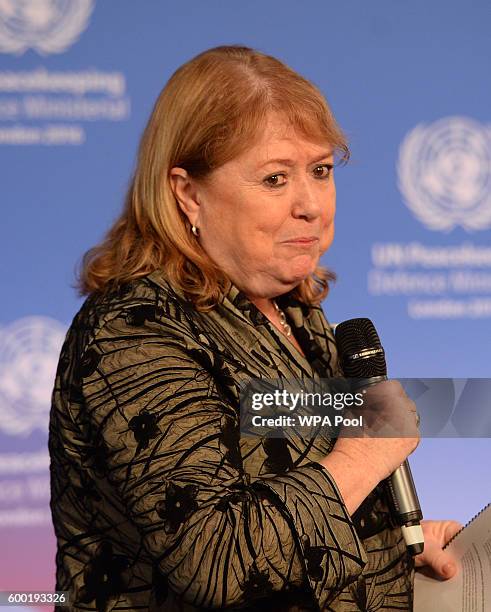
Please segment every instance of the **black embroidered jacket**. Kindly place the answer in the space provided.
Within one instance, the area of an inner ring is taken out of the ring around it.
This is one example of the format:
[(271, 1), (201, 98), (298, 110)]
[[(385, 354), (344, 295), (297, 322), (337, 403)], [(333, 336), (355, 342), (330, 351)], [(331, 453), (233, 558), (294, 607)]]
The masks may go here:
[(70, 590), (71, 610), (141, 610), (173, 612), (218, 609), (285, 611), (328, 610), (343, 612), (411, 609), (413, 570), (398, 528), (391, 528), (386, 507), (378, 487), (351, 519), (332, 477), (318, 461), (330, 451), (335, 441), (320, 435), (313, 440), (241, 437), (239, 431), (239, 385), (252, 378), (336, 376), (340, 374), (332, 332), (320, 308), (308, 308), (286, 295), (279, 300), (307, 357), (303, 357), (234, 286), (220, 306), (201, 314), (173, 290), (157, 272), (105, 296), (90, 296), (74, 319), (61, 352), (50, 419), (51, 509), (58, 544), (56, 590)]

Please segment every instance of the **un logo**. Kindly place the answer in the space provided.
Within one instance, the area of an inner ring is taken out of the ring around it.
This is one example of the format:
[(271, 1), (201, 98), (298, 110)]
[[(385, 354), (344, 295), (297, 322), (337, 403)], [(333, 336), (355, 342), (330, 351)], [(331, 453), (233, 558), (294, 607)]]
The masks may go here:
[(57, 321), (47, 317), (34, 316), (20, 319), (0, 330), (0, 432), (10, 435), (28, 436), (35, 428), (47, 432), (51, 397), (60, 350), (67, 330)]
[(491, 227), (491, 135), (489, 129), (470, 119), (462, 117), (449, 117), (428, 125), (419, 124), (407, 135), (401, 145), (397, 169), (400, 190), (407, 205), (418, 219), (431, 230), (449, 231), (458, 225), (469, 231), (483, 230)]
[(19, 55), (31, 48), (42, 54), (61, 53), (77, 40), (81, 32), (86, 28), (93, 9), (94, 0), (0, 0), (0, 51)]

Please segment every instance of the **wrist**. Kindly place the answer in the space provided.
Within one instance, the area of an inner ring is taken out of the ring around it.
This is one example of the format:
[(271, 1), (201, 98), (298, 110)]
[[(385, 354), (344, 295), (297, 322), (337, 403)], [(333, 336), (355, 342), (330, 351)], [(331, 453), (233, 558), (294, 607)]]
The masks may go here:
[(342, 451), (334, 449), (331, 453), (322, 459), (319, 463), (325, 467), (335, 482), (350, 515), (352, 515), (363, 501), (382, 479), (375, 474), (373, 470), (367, 470), (366, 461), (357, 460)]

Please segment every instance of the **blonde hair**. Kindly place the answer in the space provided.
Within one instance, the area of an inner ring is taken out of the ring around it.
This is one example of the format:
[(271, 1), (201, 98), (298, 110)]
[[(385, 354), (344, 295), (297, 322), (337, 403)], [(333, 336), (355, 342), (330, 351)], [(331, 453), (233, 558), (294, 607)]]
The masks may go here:
[[(215, 306), (229, 289), (231, 282), (200, 246), (176, 200), (170, 184), (169, 170), (177, 166), (183, 168), (194, 178), (204, 178), (215, 169), (243, 152), (258, 136), (267, 112), (281, 113), (297, 131), (312, 141), (329, 143), (341, 161), (348, 161), (349, 153), (345, 137), (338, 126), (323, 95), (313, 84), (275, 58), (243, 46), (222, 46), (205, 51), (180, 67), (172, 76), (158, 98), (141, 140), (136, 169), (127, 194), (123, 211), (100, 244), (89, 250), (83, 257), (78, 278), (78, 287), (81, 295), (106, 290), (159, 269), (172, 286), (179, 290), (201, 310), (207, 310)], [(297, 298), (309, 305), (318, 304), (327, 294), (329, 281), (335, 278), (334, 273), (318, 266), (314, 273), (298, 285), (294, 291)]]

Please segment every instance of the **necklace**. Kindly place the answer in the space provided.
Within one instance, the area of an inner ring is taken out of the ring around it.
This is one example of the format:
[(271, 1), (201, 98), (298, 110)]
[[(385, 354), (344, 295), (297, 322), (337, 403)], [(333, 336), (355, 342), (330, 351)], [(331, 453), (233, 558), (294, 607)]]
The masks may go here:
[(286, 321), (286, 316), (284, 312), (280, 309), (275, 300), (273, 300), (273, 305), (279, 317), (279, 322), (282, 328), (283, 333), (288, 337), (292, 336), (291, 327)]

